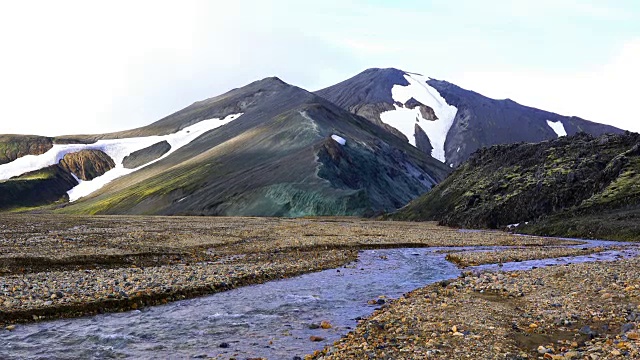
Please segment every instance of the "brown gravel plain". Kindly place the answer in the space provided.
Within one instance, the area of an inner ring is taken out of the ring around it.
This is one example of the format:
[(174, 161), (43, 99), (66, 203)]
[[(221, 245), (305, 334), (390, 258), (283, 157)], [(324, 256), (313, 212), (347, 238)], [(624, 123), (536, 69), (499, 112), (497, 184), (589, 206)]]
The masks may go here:
[[(470, 263), (485, 263), (517, 257), (530, 259), (556, 256), (564, 250), (556, 246), (576, 242), (495, 232), (462, 231), (425, 223), (368, 221), (354, 218), (281, 219), (269, 218), (157, 217), (128, 216), (88, 217), (52, 215), (3, 215), (0, 219), (0, 325), (11, 330), (16, 323), (132, 309), (343, 265), (356, 259), (358, 250), (396, 247), (521, 246), (504, 257), (495, 252), (453, 253)], [(416, 359), (424, 358), (519, 359), (591, 359), (639, 356), (636, 328), (640, 315), (640, 259), (633, 259), (604, 264), (583, 264), (509, 273), (468, 273), (457, 279), (416, 290), (384, 306), (332, 347), (308, 357), (320, 359)], [(597, 251), (574, 249), (570, 251)]]
[(294, 219), (262, 218), (171, 217), (118, 216), (94, 217), (51, 215), (3, 215), (0, 222), (0, 324), (36, 321), (49, 318), (70, 317), (103, 312), (122, 311), (225, 290), (244, 285), (257, 283), (340, 266), (356, 259), (357, 250), (392, 247), (499, 245), (518, 245), (535, 247), (560, 244), (560, 240), (531, 237), (520, 237), (500, 232), (463, 232), (427, 223), (380, 222), (349, 218)]

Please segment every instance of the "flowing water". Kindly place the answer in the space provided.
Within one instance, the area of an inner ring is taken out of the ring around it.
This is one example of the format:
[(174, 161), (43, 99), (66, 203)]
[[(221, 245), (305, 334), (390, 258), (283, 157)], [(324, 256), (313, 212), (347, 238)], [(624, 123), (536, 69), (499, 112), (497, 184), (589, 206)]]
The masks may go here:
[[(332, 343), (355, 327), (358, 317), (369, 315), (378, 305), (367, 305), (367, 301), (382, 296), (396, 298), (409, 291), (439, 281), (459, 276), (460, 270), (445, 260), (438, 248), (362, 251), (357, 262), (339, 268), (237, 289), (208, 296), (124, 313), (107, 314), (76, 319), (67, 319), (20, 326), (11, 332), (0, 331), (0, 359), (8, 359), (151, 358), (238, 358), (265, 357), (269, 359), (296, 359)], [(541, 260), (503, 264), (503, 270), (538, 267), (548, 264), (605, 260), (632, 255), (630, 251), (611, 251), (604, 254), (570, 258)], [(328, 321), (334, 326), (330, 329), (312, 329), (322, 321)], [(310, 342), (311, 335), (326, 339), (319, 342)], [(476, 269), (489, 269), (498, 265), (476, 267)], [(590, 242), (589, 246), (595, 246), (598, 242)]]

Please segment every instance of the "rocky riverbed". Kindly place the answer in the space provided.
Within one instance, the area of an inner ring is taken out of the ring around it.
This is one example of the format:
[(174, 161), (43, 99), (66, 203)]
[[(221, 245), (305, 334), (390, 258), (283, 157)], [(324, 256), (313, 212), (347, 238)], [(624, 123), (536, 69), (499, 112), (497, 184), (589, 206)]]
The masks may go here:
[[(553, 257), (591, 254), (603, 250), (598, 248), (563, 248), (558, 246), (582, 244), (578, 241), (514, 235), (501, 232), (467, 231), (440, 227), (432, 223), (386, 222), (344, 218), (298, 219), (183, 217), (85, 217), (42, 215), (3, 215), (0, 225), (0, 325), (10, 332), (19, 323), (107, 312), (131, 310), (310, 272), (339, 267), (354, 261), (359, 250), (392, 248), (447, 247), (516, 246), (520, 248), (464, 252), (453, 248), (448, 257), (462, 266)], [(637, 332), (640, 260), (634, 258), (610, 263), (589, 263), (513, 272), (468, 272), (458, 279), (425, 287), (385, 305), (335, 345), (308, 357), (337, 359), (352, 358), (511, 358), (544, 358), (557, 359), (638, 356)]]
[(118, 216), (87, 217), (48, 215), (3, 215), (0, 225), (0, 324), (36, 321), (51, 318), (77, 316), (102, 312), (121, 311), (227, 290), (236, 287), (339, 266), (356, 260), (357, 250), (400, 247), (463, 246), (491, 245), (539, 247), (566, 243), (561, 240), (535, 237), (523, 237), (500, 232), (466, 232), (437, 226), (432, 223), (380, 222), (346, 218), (306, 219)]
[(487, 264), (498, 264), (510, 262), (518, 262), (537, 259), (582, 256), (601, 252), (612, 249), (612, 247), (595, 246), (597, 247), (577, 248), (553, 247), (521, 248), (513, 249), (504, 249), (485, 251), (469, 251), (451, 252), (445, 257), (450, 261), (462, 268)]
[(357, 329), (325, 350), (308, 357), (312, 359), (508, 359), (640, 359), (640, 257), (611, 262), (596, 262), (547, 267), (526, 271), (504, 272), (467, 272), (454, 280), (439, 283), (416, 290), (387, 305), (359, 324)]

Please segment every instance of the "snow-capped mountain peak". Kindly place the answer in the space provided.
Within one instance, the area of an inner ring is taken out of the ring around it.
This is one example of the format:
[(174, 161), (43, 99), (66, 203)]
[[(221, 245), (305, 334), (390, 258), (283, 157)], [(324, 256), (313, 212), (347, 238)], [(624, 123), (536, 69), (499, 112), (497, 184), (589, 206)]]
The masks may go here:
[(380, 114), (381, 120), (385, 123), (399, 130), (404, 134), (412, 145), (416, 146), (416, 125), (426, 133), (432, 148), (431, 155), (440, 161), (445, 163), (445, 142), (457, 112), (457, 108), (447, 103), (437, 90), (427, 84), (428, 78), (422, 75), (406, 73), (404, 77), (410, 85), (405, 86), (396, 84), (391, 90), (394, 102), (395, 110), (386, 111)]

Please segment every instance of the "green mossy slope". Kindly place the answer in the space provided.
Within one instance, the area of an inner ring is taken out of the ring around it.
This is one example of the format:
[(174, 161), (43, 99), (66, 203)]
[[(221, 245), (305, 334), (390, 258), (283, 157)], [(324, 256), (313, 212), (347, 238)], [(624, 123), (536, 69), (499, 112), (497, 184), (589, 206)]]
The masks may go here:
[(640, 240), (640, 134), (628, 133), (621, 135), (606, 135), (596, 138), (583, 133), (537, 144), (524, 143), (498, 146), (480, 150), (448, 178), (431, 191), (390, 216), (394, 219), (411, 220), (436, 220), (445, 225), (473, 228), (503, 228), (510, 224), (520, 223), (519, 231), (535, 234), (560, 236)]

